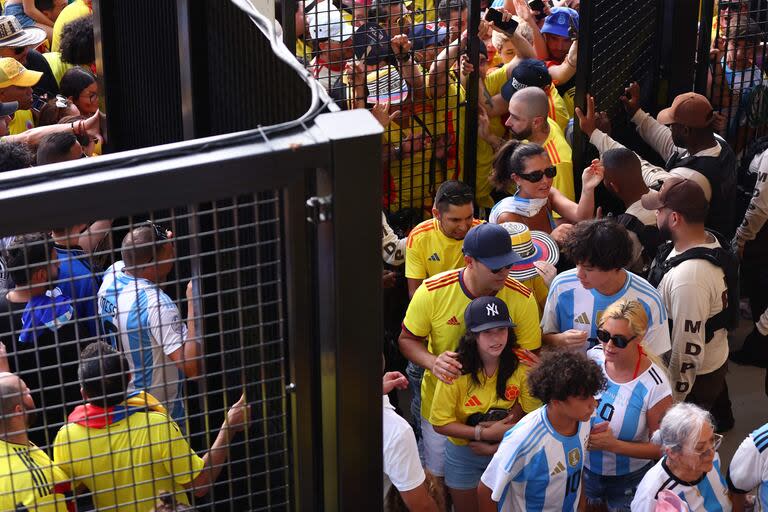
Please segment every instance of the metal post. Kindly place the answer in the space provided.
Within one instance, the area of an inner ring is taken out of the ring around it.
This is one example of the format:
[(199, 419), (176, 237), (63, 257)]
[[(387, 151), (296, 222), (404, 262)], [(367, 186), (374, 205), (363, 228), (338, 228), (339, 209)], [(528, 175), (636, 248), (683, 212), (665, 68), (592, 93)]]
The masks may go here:
[(464, 159), (462, 163), (464, 170), (464, 181), (476, 191), (476, 177), (478, 130), (477, 120), (478, 114), (479, 78), (479, 45), (484, 43), (477, 38), (480, 16), (480, 0), (469, 0), (468, 39), (468, 55), (474, 69), (467, 82), (465, 117), (465, 130)]

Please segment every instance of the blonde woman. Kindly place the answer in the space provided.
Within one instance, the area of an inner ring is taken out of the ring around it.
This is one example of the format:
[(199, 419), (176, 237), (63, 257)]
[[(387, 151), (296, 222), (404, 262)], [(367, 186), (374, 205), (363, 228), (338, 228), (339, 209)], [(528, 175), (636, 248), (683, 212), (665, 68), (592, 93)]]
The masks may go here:
[(612, 304), (602, 313), (596, 334), (599, 344), (587, 352), (588, 356), (600, 366), (607, 380), (607, 388), (597, 397), (598, 403), (588, 444), (583, 477), (587, 501), (595, 510), (629, 511), (632, 498), (637, 487), (645, 474), (662, 455), (660, 447), (650, 442), (651, 434), (658, 429), (665, 412), (672, 406), (671, 390), (664, 368), (655, 355), (649, 355), (643, 347), (643, 339), (648, 327), (648, 317), (642, 304), (633, 300), (621, 300)]

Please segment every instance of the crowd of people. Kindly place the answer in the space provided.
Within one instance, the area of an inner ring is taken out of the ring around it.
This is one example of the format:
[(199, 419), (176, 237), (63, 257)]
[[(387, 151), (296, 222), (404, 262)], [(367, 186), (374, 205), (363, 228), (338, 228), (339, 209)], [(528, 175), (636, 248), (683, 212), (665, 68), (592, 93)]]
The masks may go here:
[[(729, 511), (768, 506), (768, 474), (763, 453), (768, 426), (755, 425), (724, 472), (716, 449), (735, 423), (726, 377), (730, 362), (768, 368), (768, 315), (761, 257), (764, 253), (766, 140), (747, 147), (734, 139), (733, 123), (741, 123), (740, 138), (753, 127), (735, 104), (763, 79), (754, 57), (760, 28), (749, 16), (749, 2), (735, 1), (717, 10), (713, 27), (711, 89), (719, 86), (721, 94), (683, 93), (654, 117), (641, 108), (641, 84), (630, 82), (618, 99), (637, 134), (656, 155), (637, 155), (635, 141), (613, 138), (610, 120), (589, 95), (582, 109), (573, 104), (579, 29), (579, 2), (503, 0), (483, 5), (476, 40), (467, 29), (468, 5), (462, 0), (358, 0), (337, 2), (297, 2), (296, 54), (341, 109), (367, 108), (382, 126), (382, 249), (385, 298), (384, 448), (385, 508), (396, 510), (675, 510)], [(469, 86), (478, 86), (476, 163), (464, 161)], [(574, 129), (580, 129), (599, 156), (575, 173), (571, 148)], [(751, 306), (752, 329), (739, 351), (729, 352), (728, 335), (745, 315), (744, 298)], [(598, 204), (598, 188), (623, 208), (604, 213)], [(467, 57), (472, 46), (480, 49), (478, 70)]]

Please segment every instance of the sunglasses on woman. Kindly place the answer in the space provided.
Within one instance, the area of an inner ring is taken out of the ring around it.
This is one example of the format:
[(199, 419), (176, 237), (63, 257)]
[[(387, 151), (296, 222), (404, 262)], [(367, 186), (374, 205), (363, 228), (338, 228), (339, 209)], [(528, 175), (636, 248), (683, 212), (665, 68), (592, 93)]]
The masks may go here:
[(529, 173), (523, 174), (518, 174), (518, 176), (530, 182), (535, 183), (541, 181), (545, 175), (549, 178), (554, 178), (557, 174), (557, 170), (555, 166), (551, 166), (543, 170), (537, 170)]
[(596, 334), (597, 340), (601, 342), (606, 344), (612, 340), (617, 349), (618, 347), (620, 349), (627, 348), (625, 347), (638, 336), (633, 336), (629, 338), (622, 335), (613, 335), (609, 332), (603, 329), (597, 329)]

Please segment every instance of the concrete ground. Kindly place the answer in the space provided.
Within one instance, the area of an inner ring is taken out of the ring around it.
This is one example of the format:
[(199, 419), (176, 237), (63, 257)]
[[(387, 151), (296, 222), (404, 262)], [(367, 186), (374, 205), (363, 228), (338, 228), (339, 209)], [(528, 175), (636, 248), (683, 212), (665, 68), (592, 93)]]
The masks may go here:
[[(727, 380), (735, 418), (735, 427), (725, 435), (719, 452), (723, 463), (723, 470), (726, 471), (733, 455), (744, 438), (756, 428), (768, 422), (768, 397), (765, 393), (765, 376), (766, 370), (748, 366), (740, 366), (730, 362)], [(745, 337), (751, 332), (753, 323), (743, 320), (739, 328), (731, 334), (729, 341), (732, 350), (740, 348)]]

